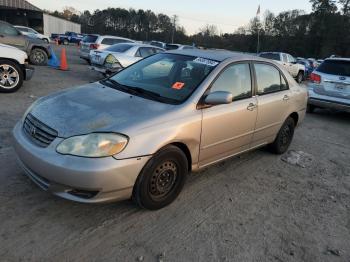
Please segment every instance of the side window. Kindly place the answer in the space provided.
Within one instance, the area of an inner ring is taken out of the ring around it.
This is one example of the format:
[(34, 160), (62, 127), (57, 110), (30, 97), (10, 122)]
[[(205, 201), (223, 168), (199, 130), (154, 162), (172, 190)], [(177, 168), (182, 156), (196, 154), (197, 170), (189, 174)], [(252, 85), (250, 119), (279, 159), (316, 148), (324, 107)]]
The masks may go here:
[(0, 24), (0, 34), (7, 36), (17, 36), (19, 33), (15, 28), (6, 24)]
[(218, 78), (214, 83), (211, 88), (210, 92), (220, 91), (224, 91), (229, 92), (233, 94), (233, 101), (234, 101), (251, 97), (252, 93), (252, 89), (251, 76), (250, 71), (249, 64), (236, 64), (230, 66), (223, 71)]
[(125, 43), (125, 40), (121, 39), (112, 39), (113, 44)]
[(286, 54), (282, 54), (282, 61), (284, 62), (288, 62), (287, 55)]
[(153, 48), (153, 52), (156, 53), (162, 53), (165, 51), (161, 50), (163, 49)]
[(138, 56), (144, 58), (154, 54), (153, 48), (145, 47), (141, 47), (136, 54)]
[(28, 32), (35, 34), (37, 34), (37, 32), (36, 31), (32, 29), (28, 29)]
[(293, 57), (290, 55), (288, 55), (288, 60), (290, 63), (294, 63), (295, 61), (294, 57)]
[(17, 28), (19, 31), (24, 32), (28, 32), (28, 29), (26, 28), (24, 28), (20, 27), (22, 28)]
[(114, 43), (114, 39), (110, 38), (104, 38), (101, 43), (101, 44), (108, 45), (113, 45)]
[(258, 95), (262, 95), (276, 92), (289, 89), (288, 88), (288, 86), (284, 78), (281, 74), (280, 71), (273, 66), (265, 64), (256, 64), (254, 65), (256, 74), (258, 90), (257, 89)]

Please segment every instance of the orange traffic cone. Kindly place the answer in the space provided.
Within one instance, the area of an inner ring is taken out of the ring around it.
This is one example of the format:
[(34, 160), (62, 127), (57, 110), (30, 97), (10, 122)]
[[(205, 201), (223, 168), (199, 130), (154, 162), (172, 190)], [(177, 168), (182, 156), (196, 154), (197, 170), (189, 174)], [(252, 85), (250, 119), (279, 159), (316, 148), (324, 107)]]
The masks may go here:
[(68, 69), (68, 67), (66, 55), (66, 49), (64, 48), (62, 48), (61, 53), (61, 57), (60, 70), (67, 71)]

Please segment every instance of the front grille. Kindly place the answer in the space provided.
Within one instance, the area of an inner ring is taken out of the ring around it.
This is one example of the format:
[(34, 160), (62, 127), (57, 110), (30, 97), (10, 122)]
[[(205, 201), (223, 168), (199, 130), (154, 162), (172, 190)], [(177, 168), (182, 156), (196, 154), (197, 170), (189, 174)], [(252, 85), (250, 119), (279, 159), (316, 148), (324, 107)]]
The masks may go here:
[(50, 145), (51, 143), (58, 135), (57, 131), (47, 126), (30, 114), (28, 114), (25, 119), (24, 121), (23, 128), (25, 134), (36, 144), (41, 147), (46, 147)]

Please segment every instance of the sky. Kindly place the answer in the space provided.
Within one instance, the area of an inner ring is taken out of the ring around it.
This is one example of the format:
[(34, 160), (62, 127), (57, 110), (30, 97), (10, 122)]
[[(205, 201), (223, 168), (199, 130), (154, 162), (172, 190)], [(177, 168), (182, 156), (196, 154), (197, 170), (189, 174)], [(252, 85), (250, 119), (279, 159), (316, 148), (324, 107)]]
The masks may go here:
[(92, 11), (96, 9), (104, 9), (110, 7), (115, 7), (141, 9), (149, 9), (156, 13), (164, 13), (170, 16), (177, 15), (179, 24), (183, 26), (188, 34), (194, 34), (198, 32), (200, 28), (208, 24), (213, 24), (217, 26), (220, 33), (231, 33), (237, 28), (248, 24), (250, 19), (255, 16), (259, 5), (261, 6), (261, 15), (268, 9), (276, 14), (280, 12), (295, 9), (301, 9), (307, 12), (311, 12), (311, 6), (308, 0), (224, 0), (130, 0), (26, 0), (41, 9), (62, 11), (65, 6), (70, 6), (80, 11), (88, 10)]

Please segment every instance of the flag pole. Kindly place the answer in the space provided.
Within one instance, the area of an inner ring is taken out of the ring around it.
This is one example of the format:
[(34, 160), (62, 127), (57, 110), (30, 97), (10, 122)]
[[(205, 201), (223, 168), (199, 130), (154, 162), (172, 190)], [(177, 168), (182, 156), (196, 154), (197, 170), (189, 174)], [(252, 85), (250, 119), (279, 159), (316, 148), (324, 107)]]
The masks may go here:
[(258, 26), (257, 30), (258, 28), (257, 37), (257, 54), (259, 54), (260, 48), (260, 29), (259, 25), (260, 21), (260, 15), (261, 9), (260, 5), (259, 5), (256, 15), (258, 22), (257, 20), (258, 24)]

